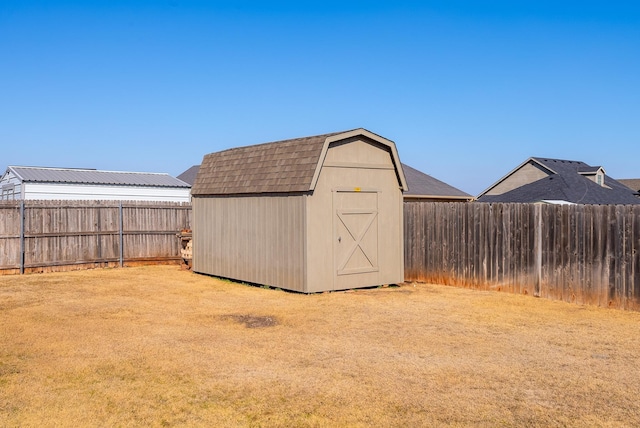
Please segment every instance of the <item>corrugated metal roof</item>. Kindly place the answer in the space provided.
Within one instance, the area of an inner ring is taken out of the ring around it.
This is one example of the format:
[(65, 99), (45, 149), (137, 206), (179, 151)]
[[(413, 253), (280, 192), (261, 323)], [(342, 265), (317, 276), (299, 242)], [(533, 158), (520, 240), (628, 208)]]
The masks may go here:
[(15, 166), (10, 166), (9, 169), (20, 179), (24, 182), (43, 183), (90, 184), (93, 185), (112, 185), (158, 187), (189, 188), (189, 184), (184, 182), (165, 173), (126, 172), (120, 171), (107, 171), (91, 169), (81, 169)]

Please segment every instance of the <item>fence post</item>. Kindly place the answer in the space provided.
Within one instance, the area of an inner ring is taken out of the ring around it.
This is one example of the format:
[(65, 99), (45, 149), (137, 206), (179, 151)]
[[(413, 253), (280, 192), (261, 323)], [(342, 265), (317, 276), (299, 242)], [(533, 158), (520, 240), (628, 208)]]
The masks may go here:
[(97, 222), (96, 227), (97, 231), (96, 236), (96, 243), (97, 257), (100, 263), (102, 263), (102, 247), (101, 224), (101, 214), (102, 208), (100, 204), (100, 201), (96, 201), (97, 211)]
[(123, 205), (121, 201), (119, 204), (119, 259), (120, 267), (123, 267), (124, 263), (123, 234)]
[(535, 218), (534, 222), (535, 232), (534, 253), (535, 261), (535, 276), (534, 297), (540, 297), (541, 293), (542, 267), (542, 204), (535, 204)]
[(20, 205), (20, 274), (24, 274), (25, 266), (25, 205), (24, 200), (21, 200)]

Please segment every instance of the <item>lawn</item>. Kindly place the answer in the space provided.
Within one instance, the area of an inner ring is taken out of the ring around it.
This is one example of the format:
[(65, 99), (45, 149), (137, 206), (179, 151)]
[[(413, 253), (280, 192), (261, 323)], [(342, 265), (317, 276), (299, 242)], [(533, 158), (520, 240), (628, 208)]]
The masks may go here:
[(521, 296), (423, 284), (414, 284), (354, 291), (305, 295), (244, 285), (200, 275), (171, 266), (159, 266), (0, 277), (0, 426), (304, 426), (640, 426), (640, 313), (588, 307)]

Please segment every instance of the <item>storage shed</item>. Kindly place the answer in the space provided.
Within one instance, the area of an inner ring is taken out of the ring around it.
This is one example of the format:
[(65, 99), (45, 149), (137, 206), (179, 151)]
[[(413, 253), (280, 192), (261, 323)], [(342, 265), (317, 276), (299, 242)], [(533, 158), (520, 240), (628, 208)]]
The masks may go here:
[(201, 273), (307, 293), (399, 283), (404, 281), (403, 234), (403, 192), (407, 187), (395, 143), (363, 128), (349, 131), (230, 149), (205, 156), (192, 188), (193, 218), (193, 271)]

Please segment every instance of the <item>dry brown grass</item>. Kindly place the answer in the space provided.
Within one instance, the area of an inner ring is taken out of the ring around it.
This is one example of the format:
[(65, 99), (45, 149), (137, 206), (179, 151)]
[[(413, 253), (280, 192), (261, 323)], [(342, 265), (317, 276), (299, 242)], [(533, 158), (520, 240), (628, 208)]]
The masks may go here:
[(302, 295), (258, 288), (202, 276), (172, 267), (146, 267), (53, 274), (0, 277), (0, 426), (526, 426), (640, 426), (640, 314), (547, 301), (529, 297), (422, 284), (315, 295)]

